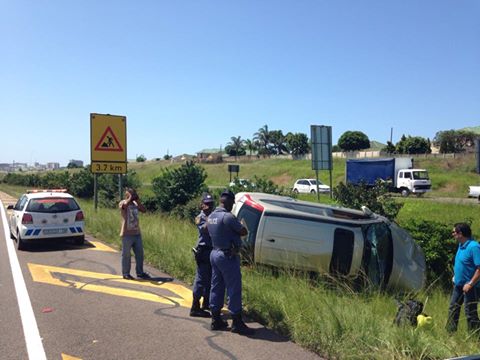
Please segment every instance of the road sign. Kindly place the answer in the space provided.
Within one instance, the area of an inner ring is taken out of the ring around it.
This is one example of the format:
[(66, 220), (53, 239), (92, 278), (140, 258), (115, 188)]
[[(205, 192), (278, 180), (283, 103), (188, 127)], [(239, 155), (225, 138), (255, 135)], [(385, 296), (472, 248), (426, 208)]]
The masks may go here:
[(106, 114), (98, 114), (90, 113), (91, 127), (91, 171), (94, 173), (104, 173), (123, 174), (127, 172), (126, 137), (126, 117)]
[(331, 152), (332, 144), (332, 137), (331, 126), (315, 125), (311, 125), (312, 158), (312, 170), (332, 170), (332, 156)]

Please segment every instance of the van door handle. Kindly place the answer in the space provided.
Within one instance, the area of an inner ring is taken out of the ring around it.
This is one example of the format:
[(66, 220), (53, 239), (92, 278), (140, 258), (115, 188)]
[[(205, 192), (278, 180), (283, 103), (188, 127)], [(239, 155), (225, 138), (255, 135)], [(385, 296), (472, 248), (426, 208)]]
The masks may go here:
[(267, 239), (268, 242), (275, 242), (275, 239)]

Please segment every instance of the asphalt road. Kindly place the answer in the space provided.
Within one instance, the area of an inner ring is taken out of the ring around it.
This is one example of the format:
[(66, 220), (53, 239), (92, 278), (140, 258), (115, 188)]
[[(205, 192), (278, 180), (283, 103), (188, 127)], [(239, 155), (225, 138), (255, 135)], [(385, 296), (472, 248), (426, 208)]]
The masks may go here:
[[(319, 357), (256, 323), (249, 322), (249, 326), (257, 329), (256, 334), (250, 337), (242, 336), (225, 331), (213, 332), (209, 329), (210, 319), (192, 318), (188, 316), (191, 299), (191, 289), (155, 268), (145, 267), (155, 278), (150, 281), (133, 281), (123, 280), (120, 275), (120, 253), (92, 238), (87, 236), (88, 243), (81, 247), (67, 242), (41, 243), (31, 247), (26, 251), (19, 251), (14, 248), (16, 242), (8, 237), (8, 228), (2, 219), (0, 223), (0, 339), (1, 359), (127, 359), (318, 359)], [(0, 192), (1, 207), (15, 200)], [(25, 285), (24, 292), (19, 284), (22, 277)], [(18, 258), (18, 273), (14, 271)]]

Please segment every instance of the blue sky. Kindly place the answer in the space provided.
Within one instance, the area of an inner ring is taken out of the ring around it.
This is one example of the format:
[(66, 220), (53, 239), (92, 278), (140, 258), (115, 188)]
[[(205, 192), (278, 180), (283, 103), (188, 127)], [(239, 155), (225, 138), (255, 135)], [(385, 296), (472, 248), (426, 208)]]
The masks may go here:
[(127, 116), (128, 159), (143, 154), (149, 159), (198, 151), (205, 148), (224, 147), (232, 135), (250, 138), (265, 123), (273, 130), (309, 133), (311, 124), (332, 126), (334, 144), (346, 130), (363, 131), (372, 140), (387, 142), (392, 127), (394, 143), (403, 134), (433, 138), (437, 131), (480, 125), (480, 2), (476, 0), (414, 0), (388, 1), (328, 0), (165, 1), (57, 0), (0, 0), (0, 103), (1, 143), (0, 162), (59, 162), (65, 166), (71, 158), (90, 162), (90, 113), (107, 113)]

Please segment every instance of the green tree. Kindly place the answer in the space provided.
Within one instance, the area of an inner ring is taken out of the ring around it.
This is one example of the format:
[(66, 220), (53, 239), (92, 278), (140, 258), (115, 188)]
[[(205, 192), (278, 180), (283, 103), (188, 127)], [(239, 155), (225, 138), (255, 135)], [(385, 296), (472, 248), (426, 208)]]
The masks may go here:
[[(232, 136), (230, 142), (226, 144), (225, 150), (228, 154), (232, 156), (232, 155), (236, 157), (240, 155), (245, 155), (244, 142), (244, 140), (239, 135), (238, 137)], [(243, 150), (243, 154), (239, 154), (241, 150)], [(229, 150), (226, 149), (228, 148)]]
[(396, 148), (391, 141), (387, 141), (387, 145), (383, 148), (382, 147), (381, 151), (386, 153), (389, 154), (394, 154), (396, 152)]
[(175, 169), (167, 168), (162, 169), (161, 175), (153, 179), (152, 184), (152, 189), (154, 193), (160, 209), (166, 212), (172, 211), (175, 207), (187, 204), (192, 199), (199, 195), (207, 189), (204, 182), (207, 176), (204, 169), (202, 167), (195, 165), (193, 161), (188, 161), (180, 167)]
[(309, 153), (310, 149), (309, 140), (306, 134), (302, 133), (293, 133), (289, 132), (286, 136), (286, 142), (289, 152), (293, 155), (303, 155)]
[(136, 162), (144, 162), (146, 161), (146, 157), (142, 154), (136, 157)]
[(271, 131), (270, 132), (270, 138), (271, 148), (275, 154), (280, 155), (287, 151), (286, 140), (285, 136), (283, 134), (282, 130), (273, 130)]
[(338, 146), (344, 151), (354, 151), (359, 150), (366, 149), (370, 147), (370, 142), (368, 136), (362, 132), (358, 131), (345, 131), (340, 137), (338, 141)]
[(271, 153), (270, 144), (270, 132), (267, 125), (265, 125), (259, 129), (258, 130), (254, 135), (253, 139), (258, 143), (258, 150), (259, 154), (265, 155), (269, 155)]
[(459, 153), (464, 152), (468, 149), (474, 147), (475, 140), (479, 135), (475, 134), (474, 132), (461, 130), (457, 131), (453, 130), (449, 130), (445, 131), (441, 131), (437, 132), (433, 140), (433, 144), (439, 148), (440, 153)]
[(396, 149), (398, 153), (405, 154), (420, 154), (431, 153), (430, 142), (429, 140), (422, 137), (416, 136), (414, 137), (410, 136), (406, 137), (404, 134), (396, 145)]
[(246, 139), (244, 143), (247, 150), (249, 151), (249, 155), (251, 156), (254, 150), (258, 149), (257, 148), (255, 141), (253, 141), (250, 139)]

